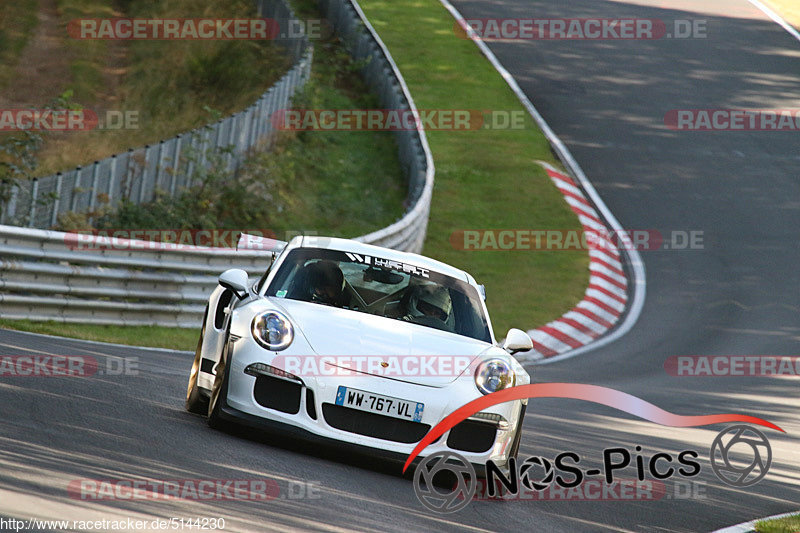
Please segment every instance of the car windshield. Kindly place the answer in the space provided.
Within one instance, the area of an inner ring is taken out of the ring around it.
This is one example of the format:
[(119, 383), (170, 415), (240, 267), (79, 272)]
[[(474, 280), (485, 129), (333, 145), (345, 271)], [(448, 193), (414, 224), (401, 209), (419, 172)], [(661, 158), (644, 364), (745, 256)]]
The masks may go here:
[(290, 251), (267, 290), (267, 296), (311, 302), (403, 321), (450, 332), (491, 343), (488, 324), (477, 292), (474, 287), (463, 281), (421, 267), (373, 256), (317, 248), (299, 248)]

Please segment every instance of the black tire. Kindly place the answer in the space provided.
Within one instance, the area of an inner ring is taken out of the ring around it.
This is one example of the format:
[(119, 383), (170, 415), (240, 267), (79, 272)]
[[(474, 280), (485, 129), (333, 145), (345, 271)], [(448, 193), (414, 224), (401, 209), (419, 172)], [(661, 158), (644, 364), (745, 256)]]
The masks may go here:
[[(522, 433), (522, 428), (527, 405), (522, 405), (520, 415), (520, 419), (517, 425), (517, 430), (509, 450), (509, 464), (511, 458), (518, 459)], [(495, 500), (502, 500), (507, 496), (512, 495), (501, 483), (500, 485), (495, 487)], [(484, 482), (486, 482), (486, 478), (484, 476)]]
[(213, 386), (209, 400), (207, 414), (208, 412), (208, 425), (215, 429), (224, 430), (230, 427), (230, 423), (223, 419), (221, 414), (222, 408), (227, 405), (226, 401), (227, 397), (229, 382), (228, 375), (229, 341), (226, 334), (226, 342), (224, 347), (217, 367)]
[(509, 451), (509, 459), (512, 457), (516, 459), (518, 457), (522, 433), (522, 428), (525, 414), (527, 406), (523, 404), (521, 408), (520, 416), (515, 437), (511, 447)]
[(185, 409), (191, 413), (203, 415), (207, 414), (209, 401), (207, 397), (201, 393), (197, 384), (201, 361), (201, 351), (205, 330), (205, 314), (204, 317), (204, 322), (197, 345), (188, 385), (185, 403)]

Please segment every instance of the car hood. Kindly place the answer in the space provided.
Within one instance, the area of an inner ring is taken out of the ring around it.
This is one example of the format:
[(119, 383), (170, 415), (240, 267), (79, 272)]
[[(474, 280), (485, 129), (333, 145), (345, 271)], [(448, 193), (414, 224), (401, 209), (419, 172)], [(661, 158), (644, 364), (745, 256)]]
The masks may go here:
[[(328, 356), (339, 367), (421, 385), (441, 387), (453, 382), (465, 367), (476, 364), (475, 360), (489, 352), (497, 351), (507, 357), (507, 353), (485, 342), (423, 326), (363, 313), (292, 300), (271, 298), (272, 302), (285, 311), (295, 326), (305, 337), (316, 356)], [(379, 366), (380, 361), (389, 364), (385, 369)]]

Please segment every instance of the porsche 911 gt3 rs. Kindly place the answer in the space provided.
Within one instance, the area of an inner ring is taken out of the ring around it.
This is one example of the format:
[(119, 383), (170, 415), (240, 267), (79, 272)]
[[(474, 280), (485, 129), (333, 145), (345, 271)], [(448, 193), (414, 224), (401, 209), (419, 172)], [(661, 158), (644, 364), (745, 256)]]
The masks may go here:
[[(472, 400), (507, 387), (528, 384), (531, 378), (512, 354), (531, 349), (531, 338), (521, 330), (510, 329), (502, 345), (495, 340), (485, 304), (485, 290), (468, 273), (429, 258), (344, 239), (300, 236), (276, 248), (269, 269), (253, 284), (243, 270), (232, 269), (224, 272), (209, 299), (187, 389), (186, 409), (207, 416), (211, 427), (220, 427), (224, 421), (275, 429), (306, 438), (357, 446), (370, 452), (401, 458), (407, 456), (426, 433), (447, 415)], [(517, 454), (526, 400), (498, 404), (458, 424), (427, 448), (422, 455), (452, 449), (479, 466), (489, 460), (501, 465)]]

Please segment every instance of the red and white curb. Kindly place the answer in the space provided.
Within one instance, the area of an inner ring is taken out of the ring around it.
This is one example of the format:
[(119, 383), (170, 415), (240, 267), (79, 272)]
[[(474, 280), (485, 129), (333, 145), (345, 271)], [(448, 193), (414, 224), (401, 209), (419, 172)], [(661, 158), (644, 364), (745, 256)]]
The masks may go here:
[(582, 301), (561, 317), (539, 328), (528, 331), (534, 346), (533, 350), (516, 356), (523, 362), (532, 362), (553, 357), (585, 346), (604, 334), (615, 325), (625, 310), (628, 300), (628, 282), (623, 267), (619, 251), (611, 238), (612, 234), (581, 190), (571, 178), (548, 163), (539, 162), (545, 169), (547, 173), (581, 223), (584, 231), (596, 237), (589, 251), (590, 264), (589, 268), (590, 274), (589, 284)]
[(500, 75), (540, 128), (556, 154), (576, 181), (550, 165), (541, 162), (585, 228), (591, 228), (595, 234), (599, 228), (611, 228), (624, 246), (628, 275), (623, 272), (619, 249), (611, 247), (608, 253), (597, 250), (590, 251), (590, 283), (583, 300), (561, 318), (529, 332), (534, 344), (534, 350), (515, 355), (521, 362), (534, 363), (553, 362), (577, 356), (618, 340), (632, 329), (641, 313), (646, 295), (646, 278), (644, 264), (618, 221), (605, 204), (568, 148), (553, 130), (524, 93), (512, 75), (466, 22), (462, 14), (447, 0), (439, 0)]

